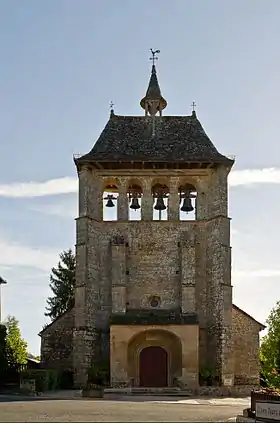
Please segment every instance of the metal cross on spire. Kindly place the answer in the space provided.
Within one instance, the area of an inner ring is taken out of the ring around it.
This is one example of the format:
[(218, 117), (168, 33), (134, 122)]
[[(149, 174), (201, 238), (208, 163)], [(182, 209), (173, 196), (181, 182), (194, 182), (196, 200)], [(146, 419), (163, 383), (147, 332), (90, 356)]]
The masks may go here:
[(195, 111), (196, 105), (195, 101), (193, 101), (191, 105), (193, 113)]
[(158, 60), (158, 57), (155, 57), (157, 56), (155, 55), (160, 53), (160, 50), (154, 50), (151, 48), (150, 50), (152, 54), (152, 57), (149, 59), (152, 60), (154, 66), (155, 63), (155, 60)]
[(113, 117), (114, 115), (114, 105), (115, 105), (111, 100), (109, 107), (110, 105), (110, 117)]

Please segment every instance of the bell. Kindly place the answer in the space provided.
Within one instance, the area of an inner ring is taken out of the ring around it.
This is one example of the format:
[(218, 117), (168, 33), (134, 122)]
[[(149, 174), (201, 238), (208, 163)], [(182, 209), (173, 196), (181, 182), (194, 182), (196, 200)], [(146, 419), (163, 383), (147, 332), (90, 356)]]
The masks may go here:
[(109, 193), (105, 199), (107, 199), (106, 207), (113, 207), (115, 206), (112, 200), (113, 200), (113, 195), (109, 195)]
[(194, 209), (192, 205), (191, 198), (187, 196), (187, 197), (184, 198), (183, 204), (180, 210), (184, 212), (188, 212), (186, 213), (193, 211)]
[(136, 211), (136, 210), (140, 209), (140, 207), (139, 202), (137, 197), (133, 197), (131, 203), (130, 208)]
[(166, 209), (166, 207), (164, 203), (162, 195), (161, 197), (160, 195), (157, 199), (156, 204), (154, 208), (156, 210), (157, 210), (161, 211)]

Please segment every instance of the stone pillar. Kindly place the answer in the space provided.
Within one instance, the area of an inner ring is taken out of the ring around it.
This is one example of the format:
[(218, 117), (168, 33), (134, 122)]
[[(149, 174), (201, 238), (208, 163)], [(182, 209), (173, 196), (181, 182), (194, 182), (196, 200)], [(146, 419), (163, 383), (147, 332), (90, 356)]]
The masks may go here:
[(230, 168), (223, 166), (221, 166), (213, 171), (211, 181), (211, 187), (208, 194), (208, 218), (219, 216), (228, 216), (228, 176)]
[(234, 382), (234, 360), (232, 342), (232, 297), (231, 274), (231, 251), (229, 245), (229, 218), (220, 217), (215, 219), (211, 223), (211, 232), (208, 237), (208, 267), (207, 271), (208, 275), (208, 290), (207, 294), (208, 300), (208, 339), (209, 365), (216, 371), (220, 378), (222, 385), (231, 386)]
[(124, 243), (120, 244), (114, 243), (112, 246), (112, 313), (126, 313), (126, 246)]
[[(182, 348), (182, 375), (181, 380), (183, 384), (186, 388), (197, 388), (199, 384), (199, 329), (197, 325), (195, 330), (191, 330), (192, 339), (185, 335), (181, 336)], [(189, 332), (185, 329), (186, 334)]]
[(126, 178), (120, 178), (119, 193), (118, 199), (117, 201), (118, 211), (117, 216), (118, 214), (118, 220), (121, 221), (126, 221), (129, 219), (128, 210), (128, 203), (127, 188), (126, 184), (127, 180)]
[(98, 335), (95, 328), (88, 327), (75, 327), (73, 331), (73, 356), (74, 378), (74, 384), (76, 389), (81, 389), (85, 387), (87, 382), (88, 376), (88, 372), (94, 360), (94, 356), (92, 352), (93, 345), (98, 343)]
[(151, 190), (151, 179), (145, 179), (143, 185), (142, 190), (143, 188), (143, 195), (141, 203), (141, 220), (148, 221), (154, 220), (153, 219), (153, 203), (154, 201)]
[(209, 198), (207, 194), (207, 190), (200, 190), (197, 192), (196, 203), (196, 219), (198, 220), (202, 220), (207, 219), (207, 215), (208, 211), (207, 206), (207, 201)]
[(221, 356), (221, 368), (220, 372), (221, 380), (222, 385), (227, 386), (232, 386), (234, 383), (234, 353), (232, 333), (232, 287), (223, 285), (221, 295), (223, 299), (224, 308), (223, 313), (223, 324), (221, 334), (220, 344)]
[(96, 220), (102, 220), (103, 216), (103, 200), (102, 198), (103, 194), (102, 189), (102, 181), (98, 176), (93, 173), (92, 169), (88, 166), (82, 166), (82, 167), (78, 174), (79, 178), (79, 216), (89, 216)]
[(181, 307), (183, 313), (196, 313), (196, 265), (195, 242), (195, 237), (194, 235), (188, 239), (182, 242), (181, 249)]
[(127, 387), (129, 385), (128, 370), (128, 357), (127, 350), (128, 346), (126, 340), (122, 338), (120, 333), (122, 330), (120, 327), (112, 325), (110, 332), (110, 363), (111, 385), (112, 387), (117, 388)]
[(89, 352), (85, 347), (85, 342), (87, 330), (87, 324), (88, 320), (87, 316), (86, 297), (87, 273), (87, 248), (86, 241), (88, 230), (88, 226), (89, 222), (87, 216), (81, 217), (76, 221), (77, 226), (76, 261), (76, 275), (75, 298), (75, 317), (73, 333), (73, 358), (74, 378), (74, 382), (77, 389), (84, 387), (87, 381), (87, 372), (90, 365), (88, 362), (89, 356)]
[(168, 220), (179, 220), (179, 216), (180, 198), (178, 191), (178, 182), (179, 178), (171, 177), (170, 180), (168, 204)]
[(92, 180), (92, 172), (91, 168), (87, 166), (83, 166), (78, 172), (79, 184), (79, 217), (86, 216), (89, 214), (89, 188), (91, 184)]
[(75, 318), (73, 334), (73, 357), (74, 379), (75, 386), (79, 389), (84, 387), (87, 381), (87, 374), (92, 362), (99, 358), (99, 350), (100, 344), (98, 340), (98, 335), (95, 324), (95, 318), (99, 305), (99, 270), (98, 255), (95, 249), (98, 244), (98, 234), (94, 227), (93, 222), (86, 216), (77, 219), (76, 263), (75, 309)]

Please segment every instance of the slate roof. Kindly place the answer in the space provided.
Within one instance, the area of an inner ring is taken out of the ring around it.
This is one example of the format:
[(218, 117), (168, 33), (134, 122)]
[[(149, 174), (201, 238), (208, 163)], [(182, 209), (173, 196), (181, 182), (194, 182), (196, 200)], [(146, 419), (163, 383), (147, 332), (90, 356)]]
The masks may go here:
[(150, 79), (148, 87), (146, 92), (146, 96), (144, 98), (149, 99), (156, 100), (154, 99), (159, 99), (162, 97), (161, 92), (158, 81), (156, 71), (155, 65), (153, 65)]
[(75, 160), (76, 164), (88, 162), (116, 162), (120, 161), (125, 162), (175, 162), (179, 163), (186, 162), (211, 162), (211, 163), (232, 165), (234, 161), (219, 153), (205, 132), (194, 111), (191, 116), (121, 116), (112, 114), (100, 136), (91, 151), (87, 154)]

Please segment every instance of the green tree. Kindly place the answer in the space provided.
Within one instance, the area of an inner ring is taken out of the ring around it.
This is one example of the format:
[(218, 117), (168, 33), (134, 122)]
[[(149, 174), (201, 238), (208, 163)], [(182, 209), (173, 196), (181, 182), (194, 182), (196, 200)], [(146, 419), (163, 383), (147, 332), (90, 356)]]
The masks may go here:
[(20, 329), (18, 320), (13, 316), (8, 316), (5, 324), (7, 332), (6, 339), (7, 353), (7, 357), (8, 363), (13, 365), (16, 364), (25, 364), (27, 359), (27, 343), (22, 337)]
[(270, 313), (267, 322), (268, 327), (267, 334), (263, 338), (261, 342), (260, 357), (261, 365), (261, 369), (262, 375), (268, 385), (272, 387), (280, 387), (280, 323), (280, 301), (278, 301), (275, 306)]
[(54, 320), (74, 305), (74, 298), (75, 276), (75, 256), (71, 249), (64, 251), (60, 254), (60, 260), (56, 268), (52, 268), (50, 278), (50, 287), (54, 296), (48, 298), (47, 301), (46, 311), (45, 315), (51, 318), (52, 322)]
[(0, 384), (1, 382), (1, 378), (5, 377), (4, 376), (5, 371), (7, 367), (8, 362), (7, 361), (7, 339), (6, 341), (7, 335), (7, 330), (5, 325), (1, 324), (0, 325)]

